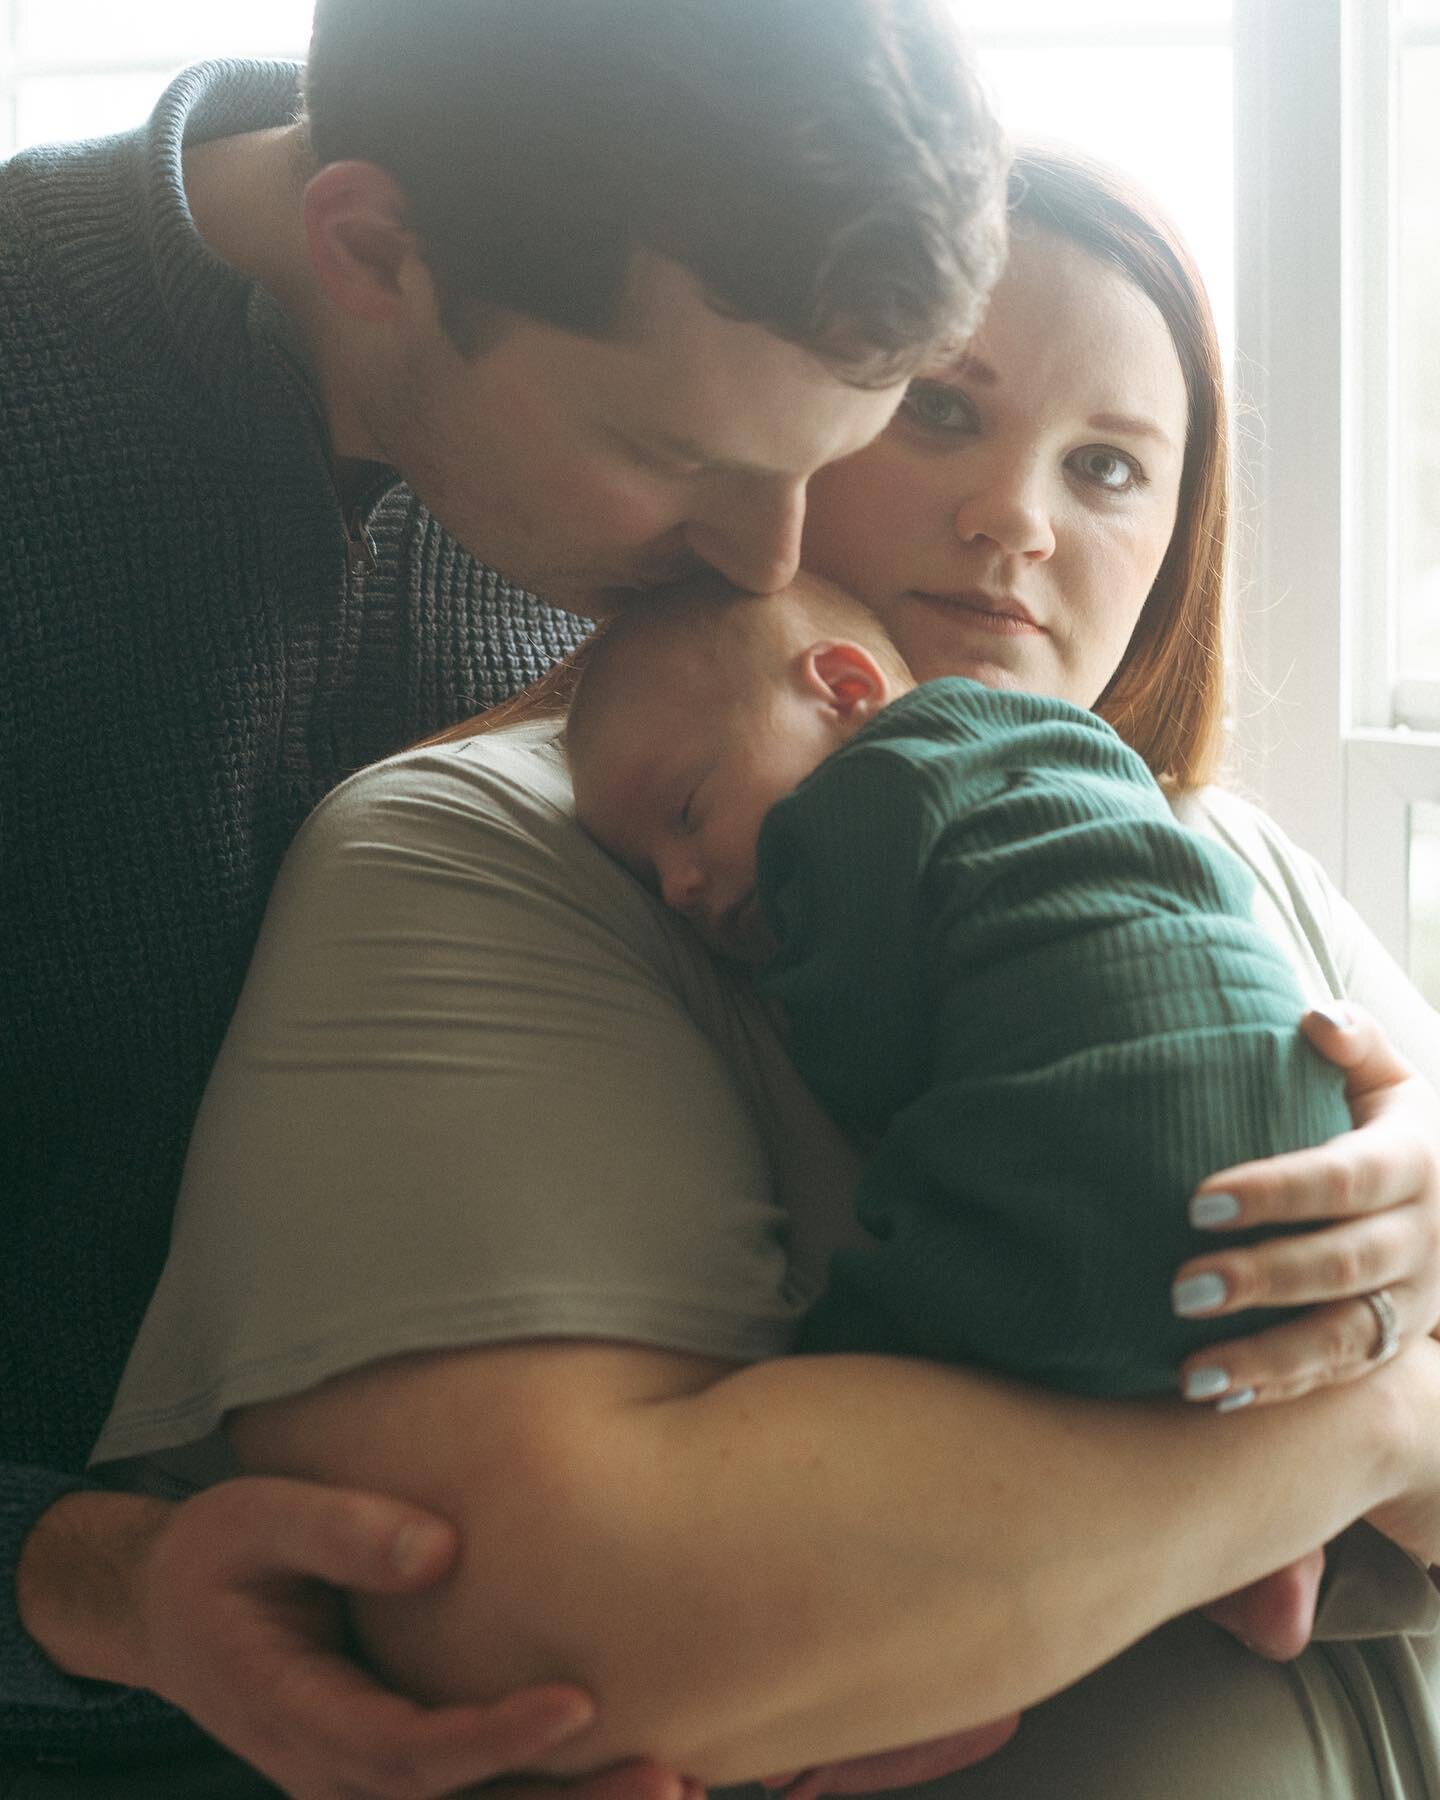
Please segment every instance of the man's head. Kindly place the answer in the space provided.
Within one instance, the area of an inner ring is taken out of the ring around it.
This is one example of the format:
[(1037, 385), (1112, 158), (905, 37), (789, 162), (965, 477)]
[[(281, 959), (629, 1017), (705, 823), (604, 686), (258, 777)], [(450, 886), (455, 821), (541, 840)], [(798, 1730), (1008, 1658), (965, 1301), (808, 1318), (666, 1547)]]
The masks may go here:
[[(317, 172), (307, 192), (305, 223), (325, 308), (322, 361), (343, 450), (393, 460), (450, 527), (484, 557), (559, 599), (586, 606), (606, 587), (658, 582), (706, 563), (757, 590), (782, 584), (793, 569), (804, 481), (817, 465), (857, 447), (883, 425), (912, 366), (967, 334), (1001, 261), (1004, 155), (943, 0), (319, 0), (306, 86), (307, 126)], [(702, 357), (716, 372), (688, 377), (684, 365)]]
[(783, 594), (767, 600), (698, 581), (679, 593), (635, 604), (604, 626), (588, 655), (566, 728), (578, 818), (590, 835), (672, 907), (689, 918), (713, 949), (744, 960), (761, 958), (772, 948), (756, 898), (756, 845), (765, 813), (884, 705), (914, 684), (901, 658), (871, 614), (831, 584), (803, 574)]

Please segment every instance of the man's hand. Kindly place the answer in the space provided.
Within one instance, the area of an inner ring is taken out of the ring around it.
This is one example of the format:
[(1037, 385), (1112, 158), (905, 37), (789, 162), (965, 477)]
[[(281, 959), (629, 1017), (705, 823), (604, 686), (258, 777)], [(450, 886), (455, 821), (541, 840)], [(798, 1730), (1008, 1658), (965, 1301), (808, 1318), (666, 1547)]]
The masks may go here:
[[(458, 1549), (457, 1535), (443, 1519), (389, 1498), (292, 1480), (250, 1477), (220, 1484), (178, 1504), (129, 1495), (78, 1493), (64, 1497), (43, 1513), (23, 1547), (17, 1582), (21, 1620), (52, 1661), (70, 1674), (153, 1690), (298, 1800), (423, 1800), (455, 1794), (528, 1764), (589, 1726), (595, 1709), (585, 1692), (562, 1684), (532, 1688), (489, 1706), (424, 1707), (381, 1688), (347, 1656), (342, 1589), (395, 1595), (425, 1590), (445, 1578)], [(680, 1780), (649, 1764), (592, 1777), (578, 1792), (593, 1800), (683, 1800)]]

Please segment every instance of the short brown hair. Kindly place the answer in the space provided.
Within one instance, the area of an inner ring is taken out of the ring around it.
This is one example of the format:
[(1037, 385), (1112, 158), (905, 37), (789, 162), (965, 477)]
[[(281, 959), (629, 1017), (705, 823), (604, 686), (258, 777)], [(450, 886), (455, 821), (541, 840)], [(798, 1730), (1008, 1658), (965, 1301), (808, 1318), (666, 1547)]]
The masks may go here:
[(1023, 230), (1025, 222), (1056, 232), (1124, 275), (1153, 302), (1167, 325), (1183, 372), (1188, 402), (1188, 425), (1175, 531), (1122, 663), (1095, 708), (1142, 755), (1162, 783), (1181, 790), (1214, 779), (1222, 746), (1225, 702), (1225, 579), (1229, 521), (1228, 428), (1223, 359), (1204, 282), (1179, 234), (1152, 198), (1114, 169), (1069, 148), (1034, 143), (1018, 145), (1011, 173), (1011, 231)]
[(463, 349), (476, 346), (488, 316), (509, 311), (595, 337), (613, 328), (636, 249), (658, 251), (691, 271), (716, 309), (805, 346), (857, 383), (883, 384), (969, 331), (1003, 258), (1004, 147), (944, 0), (318, 0), (305, 84), (308, 136), (320, 164), (353, 159), (379, 164), (396, 178), (438, 288), (446, 327)]

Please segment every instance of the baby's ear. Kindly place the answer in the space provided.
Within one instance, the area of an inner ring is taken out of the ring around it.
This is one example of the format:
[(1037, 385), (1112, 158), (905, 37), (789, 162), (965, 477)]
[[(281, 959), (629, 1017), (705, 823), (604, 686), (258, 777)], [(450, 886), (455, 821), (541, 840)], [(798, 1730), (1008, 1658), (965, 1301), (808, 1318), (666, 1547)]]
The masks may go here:
[(818, 642), (808, 647), (801, 657), (801, 677), (816, 696), (832, 709), (837, 721), (847, 732), (856, 729), (884, 706), (892, 696), (890, 685), (874, 657), (861, 645), (845, 640)]

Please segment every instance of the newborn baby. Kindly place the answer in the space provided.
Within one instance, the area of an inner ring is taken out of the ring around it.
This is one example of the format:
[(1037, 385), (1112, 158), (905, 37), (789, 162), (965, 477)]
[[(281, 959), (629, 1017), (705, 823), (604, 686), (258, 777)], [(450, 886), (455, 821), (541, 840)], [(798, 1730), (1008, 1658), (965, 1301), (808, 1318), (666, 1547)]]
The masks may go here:
[[(758, 984), (783, 1008), (791, 1057), (840, 1125), (870, 1151), (858, 1203), (874, 1245), (835, 1256), (828, 1288), (801, 1326), (798, 1350), (908, 1353), (987, 1367), (1090, 1394), (1173, 1392), (1179, 1361), (1200, 1344), (1251, 1331), (1277, 1314), (1178, 1320), (1169, 1305), (1171, 1271), (1218, 1238), (1190, 1227), (1188, 1197), (1216, 1169), (1322, 1141), (1349, 1128), (1342, 1078), (1299, 1035), (1304, 1001), (1284, 955), (1252, 920), (1252, 877), (1227, 851), (1178, 824), (1144, 763), (1096, 716), (1065, 703), (952, 678), (917, 685), (872, 614), (828, 584), (803, 576), (784, 595), (759, 599), (706, 585), (638, 604), (604, 628), (585, 666), (566, 730), (579, 820), (589, 834), (726, 956), (755, 966)], [(862, 1791), (861, 1765), (807, 1775), (806, 1790)]]
[(781, 597), (759, 598), (703, 591), (650, 603), (607, 627), (583, 675), (566, 730), (579, 819), (592, 836), (725, 955), (756, 964), (760, 986), (783, 1006), (792, 1058), (841, 1126), (871, 1150), (858, 1201), (875, 1246), (841, 1254), (799, 1341), (801, 1349), (900, 1352), (974, 1364), (1092, 1394), (1173, 1392), (1178, 1361), (1200, 1344), (1255, 1329), (1260, 1315), (1177, 1320), (1168, 1301), (1172, 1269), (1218, 1240), (1189, 1226), (1187, 1199), (1215, 1169), (1322, 1141), (1349, 1128), (1342, 1078), (1299, 1035), (1304, 1002), (1286, 959), (1251, 917), (1252, 877), (1227, 851), (1178, 824), (1145, 766), (1098, 717), (1065, 703), (949, 678), (917, 686), (871, 614), (832, 587), (806, 576)]

